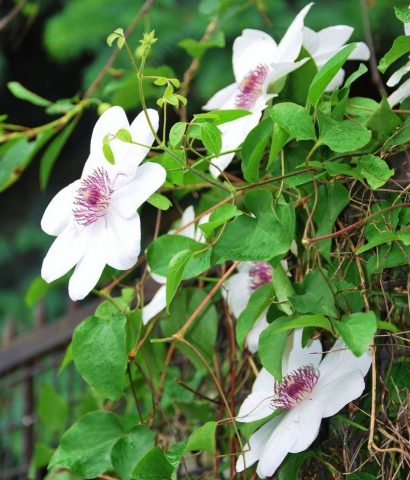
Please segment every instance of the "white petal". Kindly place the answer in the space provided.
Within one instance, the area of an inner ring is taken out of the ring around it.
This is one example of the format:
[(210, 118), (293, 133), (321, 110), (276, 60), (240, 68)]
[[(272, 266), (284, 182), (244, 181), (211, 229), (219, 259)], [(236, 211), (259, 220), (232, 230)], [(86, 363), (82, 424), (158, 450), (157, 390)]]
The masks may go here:
[(239, 83), (253, 70), (259, 65), (268, 65), (273, 60), (277, 47), (276, 43), (270, 35), (262, 31), (253, 29), (245, 29), (240, 36), (236, 38), (233, 44), (233, 56), (232, 60), (234, 73), (236, 81)]
[(194, 239), (198, 242), (202, 243), (205, 242), (205, 237), (202, 231), (199, 227), (199, 226), (208, 222), (211, 214), (210, 213), (201, 217), (198, 222), (197, 226), (195, 229)]
[(91, 141), (91, 154), (97, 153), (99, 154), (102, 148), (104, 137), (108, 134), (115, 134), (119, 129), (124, 128), (129, 129), (129, 123), (126, 115), (123, 109), (118, 106), (113, 106), (107, 110), (100, 116), (95, 125), (93, 131)]
[(410, 36), (410, 22), (406, 22), (405, 24), (404, 22), (404, 27), (405, 35)]
[(100, 222), (106, 223), (106, 227), (102, 233), (106, 238), (105, 250), (106, 254), (106, 263), (116, 269), (123, 270), (131, 268), (137, 261), (141, 248), (141, 232), (140, 219), (137, 213), (128, 218), (123, 218), (112, 206), (106, 219), (101, 219)]
[(275, 384), (276, 383), (274, 377), (269, 373), (267, 369), (263, 367), (260, 371), (254, 383), (252, 388), (252, 392), (273, 392)]
[(297, 329), (289, 336), (286, 349), (283, 358), (282, 371), (283, 369), (283, 376), (303, 366), (310, 365), (317, 367), (320, 363), (322, 355), (322, 346), (320, 341), (318, 340), (309, 341), (305, 348), (302, 348), (301, 342), (303, 329)]
[(64, 188), (53, 197), (46, 209), (41, 220), (41, 227), (45, 233), (56, 236), (60, 234), (68, 224), (72, 216), (73, 202), (76, 191), (80, 184), (80, 180), (77, 180)]
[[(149, 125), (144, 111), (141, 111), (131, 124), (129, 129), (132, 136), (133, 141), (140, 144), (151, 146), (154, 141), (154, 135)], [(129, 154), (129, 160), (137, 167), (146, 156), (150, 149), (146, 147), (142, 147), (137, 145), (131, 144), (131, 148)], [(158, 130), (159, 120), (158, 112), (152, 109), (147, 109), (147, 113), (155, 133)]]
[(356, 357), (340, 338), (338, 339), (319, 366), (320, 376), (320, 381), (322, 385), (332, 381), (343, 376), (347, 373), (357, 370), (361, 371), (362, 375), (365, 376), (371, 365), (371, 356), (370, 352), (366, 352), (359, 357)]
[(258, 391), (250, 394), (244, 401), (241, 406), (237, 417), (237, 421), (247, 423), (259, 420), (264, 418), (270, 415), (274, 412), (275, 408), (271, 404), (274, 394), (273, 389), (266, 391)]
[(304, 19), (313, 4), (312, 2), (303, 8), (298, 14), (293, 21), (279, 44), (275, 54), (275, 62), (290, 61), (294, 61), (298, 56), (302, 45), (304, 33)]
[(293, 409), (286, 413), (273, 431), (266, 443), (262, 453), (259, 455), (260, 459), (257, 468), (257, 473), (260, 478), (271, 477), (275, 472), (297, 440), (297, 437), (299, 430), (297, 410)]
[(41, 276), (49, 283), (64, 275), (80, 261), (90, 244), (92, 239), (93, 227), (80, 227), (72, 222), (66, 227), (54, 241), (45, 257), (42, 265)]
[(320, 44), (317, 32), (314, 31), (308, 27), (305, 26), (304, 29), (303, 46), (314, 59), (316, 51), (320, 48)]
[(248, 349), (251, 353), (255, 353), (258, 349), (258, 345), (260, 336), (263, 331), (269, 326), (269, 324), (266, 319), (266, 314), (267, 310), (266, 309), (256, 321), (246, 337), (246, 341)]
[(390, 107), (394, 107), (395, 105), (400, 103), (404, 100), (410, 96), (410, 79), (407, 79), (402, 85), (389, 96), (387, 100), (390, 106)]
[(295, 425), (294, 428), (298, 430), (296, 437), (296, 441), (290, 449), (289, 453), (297, 453), (306, 450), (313, 442), (316, 438), (319, 432), (321, 421), (325, 409), (325, 405), (322, 401), (306, 400), (293, 408), (298, 417), (295, 421)]
[(254, 262), (249, 261), (239, 262), (237, 269), (240, 273), (248, 273), (254, 264)]
[(327, 92), (331, 92), (342, 85), (345, 76), (345, 72), (344, 69), (340, 69), (336, 74), (335, 76), (327, 86), (325, 90)]
[(98, 222), (97, 222), (94, 229), (91, 244), (80, 261), (79, 261), (69, 282), (69, 296), (73, 301), (81, 300), (94, 288), (100, 277), (106, 263), (106, 255), (105, 251), (106, 247), (105, 242), (105, 236), (102, 231), (102, 225)]
[(143, 324), (145, 325), (154, 317), (163, 310), (165, 309), (166, 305), (166, 285), (162, 285), (157, 291), (151, 301), (151, 302), (144, 306), (142, 316)]
[(319, 56), (327, 53), (328, 59), (344, 46), (351, 36), (354, 30), (351, 26), (341, 25), (331, 26), (323, 29), (319, 31), (316, 35), (319, 42), (319, 47), (316, 51), (315, 54)]
[(233, 83), (222, 89), (213, 95), (209, 101), (202, 108), (205, 110), (211, 110), (226, 109), (235, 108), (235, 99), (239, 92), (237, 83)]
[(362, 394), (365, 387), (365, 384), (362, 373), (358, 370), (347, 373), (341, 377), (336, 378), (331, 382), (321, 384), (320, 378), (313, 392), (313, 400), (321, 400), (325, 406), (323, 414), (324, 418), (335, 415), (338, 412), (347, 404), (357, 398)]
[(222, 291), (231, 310), (235, 318), (238, 318), (242, 312), (245, 308), (249, 300), (251, 293), (249, 286), (249, 276), (244, 273), (238, 273), (233, 275), (224, 282), (224, 287)]
[(386, 83), (387, 86), (392, 87), (398, 84), (403, 76), (408, 72), (410, 71), (410, 62), (407, 62), (404, 66), (399, 69), (394, 73), (391, 76)]
[(300, 67), (308, 61), (309, 61), (309, 58), (305, 58), (297, 62), (287, 62), (273, 63), (271, 66), (272, 69), (269, 75), (269, 79), (270, 83), (272, 83), (278, 80), (293, 71)]
[(355, 50), (349, 55), (348, 59), (351, 60), (369, 60), (370, 56), (370, 51), (367, 45), (363, 42), (358, 42), (357, 41)]
[(158, 283), (162, 285), (166, 283), (166, 277), (155, 273), (154, 272), (150, 272), (150, 275), (153, 280)]
[(244, 446), (243, 454), (239, 456), (236, 465), (236, 471), (240, 472), (254, 464), (260, 457), (264, 449), (265, 445), (271, 434), (277, 425), (281, 420), (283, 416), (282, 415), (278, 415), (260, 428), (251, 436), (249, 443)]
[(178, 234), (189, 238), (194, 239), (195, 235), (195, 222), (194, 224), (195, 212), (193, 206), (188, 206), (184, 211), (181, 218), (181, 226), (188, 225), (187, 227), (182, 230), (179, 231)]
[(112, 204), (126, 219), (136, 213), (137, 208), (153, 194), (157, 190), (158, 190), (165, 181), (166, 173), (165, 169), (161, 165), (154, 163), (148, 162), (139, 167), (133, 180), (121, 188), (114, 191), (111, 200)]

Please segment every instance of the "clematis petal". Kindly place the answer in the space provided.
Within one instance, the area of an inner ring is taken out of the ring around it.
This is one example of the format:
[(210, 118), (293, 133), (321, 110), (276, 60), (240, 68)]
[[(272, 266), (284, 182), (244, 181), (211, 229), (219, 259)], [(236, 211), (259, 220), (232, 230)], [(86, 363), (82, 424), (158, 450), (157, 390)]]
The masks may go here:
[(365, 384), (362, 373), (358, 370), (350, 372), (329, 382), (321, 384), (320, 378), (313, 392), (313, 402), (322, 401), (325, 406), (324, 408), (323, 417), (326, 418), (334, 415), (350, 402), (357, 398), (362, 394), (365, 387)]
[(345, 74), (345, 73), (344, 69), (340, 69), (332, 80), (327, 86), (325, 90), (327, 92), (331, 92), (342, 85), (344, 80)]
[(281, 420), (283, 417), (283, 415), (278, 415), (260, 428), (250, 437), (249, 443), (244, 446), (243, 452), (238, 458), (236, 465), (236, 471), (241, 472), (255, 463), (259, 458), (264, 449), (264, 447), (272, 432)]
[(298, 421), (299, 417), (297, 410), (293, 409), (284, 415), (266, 442), (263, 450), (259, 457), (259, 462), (257, 468), (257, 475), (261, 478), (271, 477), (277, 469), (296, 442), (299, 429)]
[(73, 202), (76, 190), (80, 184), (80, 180), (77, 180), (61, 190), (53, 197), (46, 209), (41, 220), (41, 227), (45, 233), (56, 236), (60, 234), (68, 224), (72, 216)]
[(320, 372), (320, 382), (322, 386), (338, 378), (343, 376), (347, 373), (359, 370), (363, 376), (367, 374), (371, 364), (371, 356), (370, 352), (366, 352), (359, 357), (356, 357), (340, 338), (334, 344), (330, 351), (326, 355), (324, 359), (320, 364), (318, 368)]
[(160, 312), (165, 309), (166, 305), (166, 285), (162, 285), (157, 291), (151, 301), (151, 302), (144, 306), (142, 316), (143, 324), (145, 325)]
[(272, 64), (272, 69), (269, 75), (269, 80), (271, 84), (293, 71), (297, 69), (308, 61), (309, 61), (309, 58), (305, 58), (297, 62), (280, 62)]
[(266, 319), (267, 310), (266, 309), (256, 321), (246, 337), (246, 341), (248, 349), (252, 354), (258, 351), (258, 347), (259, 339), (261, 334), (269, 325)]
[(267, 417), (273, 413), (275, 409), (271, 404), (273, 397), (273, 390), (269, 389), (268, 391), (259, 391), (252, 393), (246, 397), (240, 408), (237, 418), (237, 421), (245, 423), (253, 422)]
[(269, 391), (273, 392), (274, 388), (276, 382), (273, 376), (269, 373), (267, 369), (263, 367), (260, 371), (254, 383), (252, 388), (252, 392), (256, 392), (260, 391), (265, 392)]
[(92, 236), (92, 229), (77, 227), (74, 223), (70, 223), (60, 234), (54, 241), (43, 261), (41, 275), (44, 280), (49, 283), (62, 276), (77, 264), (84, 255), (91, 242)]
[(139, 167), (133, 180), (121, 188), (115, 190), (111, 198), (111, 203), (120, 213), (123, 217), (128, 218), (134, 214), (139, 206), (151, 196), (164, 183), (166, 175), (165, 169), (161, 165), (154, 163), (148, 162)]
[[(153, 144), (155, 138), (144, 111), (141, 111), (131, 124), (129, 130), (132, 136), (133, 141), (143, 145), (147, 145), (147, 147), (132, 144), (129, 153), (129, 159), (135, 166), (136, 169), (138, 166), (146, 156), (150, 150), (149, 146)], [(158, 130), (159, 122), (159, 116), (157, 111), (152, 109), (147, 109), (147, 113), (151, 124), (155, 132)]]
[(325, 403), (314, 399), (313, 401), (306, 400), (295, 407), (294, 410), (298, 417), (294, 424), (296, 441), (289, 450), (290, 453), (297, 453), (306, 450), (313, 442), (316, 438), (319, 432), (321, 422), (325, 408)]
[(79, 262), (76, 267), (73, 274), (70, 279), (69, 284), (69, 296), (73, 301), (81, 300), (92, 290), (98, 281), (105, 266), (106, 262), (106, 247), (105, 236), (102, 231), (103, 226), (101, 223), (97, 222), (92, 235), (91, 246), (93, 248), (88, 248), (84, 255)]
[[(141, 248), (141, 228), (139, 215), (136, 213), (132, 216), (128, 218), (123, 218), (111, 206), (109, 214), (106, 219), (107, 227), (100, 233), (106, 237), (106, 263), (114, 268), (121, 270), (125, 270), (131, 268), (137, 261)], [(100, 220), (105, 223), (105, 219)]]
[(303, 46), (312, 57), (315, 57), (316, 52), (319, 50), (320, 46), (319, 38), (318, 37), (317, 32), (316, 32), (308, 27), (305, 26), (304, 29)]
[(188, 225), (187, 227), (182, 230), (178, 232), (178, 234), (193, 239), (195, 238), (195, 223), (194, 225), (195, 212), (193, 206), (188, 206), (184, 211), (181, 218), (181, 226)]
[(245, 273), (237, 273), (228, 278), (224, 283), (224, 288), (222, 291), (225, 298), (235, 318), (238, 318), (242, 312), (245, 308), (250, 298), (249, 279), (248, 275)]
[(407, 62), (405, 65), (392, 74), (386, 83), (387, 86), (392, 87), (398, 84), (402, 78), (406, 73), (410, 71), (410, 62)]
[(303, 43), (304, 31), (304, 19), (314, 3), (310, 3), (303, 8), (296, 16), (279, 44), (274, 57), (274, 62), (293, 62), (298, 56)]
[(90, 151), (92, 155), (95, 154), (99, 155), (102, 148), (104, 137), (108, 134), (114, 135), (119, 129), (124, 128), (129, 129), (129, 123), (124, 110), (118, 106), (113, 106), (105, 111), (98, 119), (94, 127), (92, 134)]
[[(319, 44), (319, 48), (314, 52), (319, 56), (324, 54), (328, 54), (328, 59), (336, 53), (336, 52), (344, 46), (351, 36), (354, 30), (351, 26), (343, 25), (338, 25), (325, 28), (316, 33), (317, 40)], [(307, 50), (311, 53), (309, 49)]]
[(348, 58), (350, 60), (369, 60), (370, 56), (370, 51), (368, 46), (363, 42), (358, 42), (357, 41), (355, 50), (352, 52)]
[(253, 29), (245, 29), (240, 36), (236, 38), (233, 44), (233, 56), (232, 60), (234, 75), (237, 82), (239, 83), (253, 70), (259, 65), (267, 65), (271, 62), (277, 47), (276, 43), (270, 35), (262, 31)]
[(322, 356), (322, 346), (320, 340), (309, 341), (305, 348), (302, 348), (302, 337), (303, 329), (296, 329), (289, 337), (285, 352), (283, 358), (282, 366), (283, 376), (303, 366), (310, 365), (317, 367), (320, 363)]
[(150, 272), (150, 275), (154, 281), (160, 284), (166, 284), (166, 277), (158, 274), (153, 273), (155, 272)]
[(391, 107), (392, 107), (400, 103), (404, 100), (410, 96), (410, 79), (407, 79), (402, 85), (389, 96), (387, 100), (390, 106)]
[(211, 110), (226, 109), (235, 108), (235, 100), (238, 93), (238, 86), (235, 82), (222, 89), (213, 95), (210, 99), (202, 108), (209, 111)]

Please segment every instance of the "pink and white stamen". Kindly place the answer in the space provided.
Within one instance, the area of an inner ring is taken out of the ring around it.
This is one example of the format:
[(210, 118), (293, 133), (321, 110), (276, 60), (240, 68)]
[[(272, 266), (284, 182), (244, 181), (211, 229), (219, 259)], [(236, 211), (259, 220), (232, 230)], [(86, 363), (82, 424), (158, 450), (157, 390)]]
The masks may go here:
[(77, 191), (74, 201), (75, 208), (73, 210), (74, 217), (78, 224), (86, 226), (90, 225), (97, 221), (99, 218), (104, 217), (110, 204), (111, 196), (113, 192), (108, 174), (103, 168), (97, 168), (89, 175), (81, 181), (80, 187)]
[(249, 270), (250, 284), (250, 289), (253, 291), (265, 284), (272, 282), (272, 269), (271, 265), (267, 262), (262, 261), (260, 262), (255, 262)]
[(242, 81), (239, 87), (239, 92), (236, 97), (235, 102), (235, 106), (242, 109), (249, 110), (253, 107), (255, 103), (258, 98), (263, 92), (263, 85), (267, 76), (268, 72), (268, 67), (260, 63), (256, 68), (249, 73)]
[(308, 365), (299, 368), (284, 377), (281, 383), (275, 384), (274, 391), (274, 396), (271, 401), (272, 407), (286, 410), (290, 410), (299, 403), (308, 399), (318, 381), (320, 374), (318, 370), (312, 365)]

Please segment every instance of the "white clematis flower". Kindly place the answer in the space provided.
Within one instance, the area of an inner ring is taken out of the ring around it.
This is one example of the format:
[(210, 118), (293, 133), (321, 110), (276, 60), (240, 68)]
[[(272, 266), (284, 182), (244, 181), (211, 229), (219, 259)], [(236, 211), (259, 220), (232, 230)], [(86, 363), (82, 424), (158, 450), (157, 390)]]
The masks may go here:
[[(343, 48), (353, 33), (354, 28), (344, 25), (338, 25), (325, 28), (316, 32), (305, 26), (304, 35), (303, 46), (313, 58), (319, 69), (332, 57)], [(363, 42), (357, 42), (355, 50), (349, 56), (349, 60), (368, 60), (370, 57), (370, 51), (367, 45)], [(331, 92), (336, 88), (342, 85), (345, 76), (345, 72), (342, 68), (336, 75), (326, 89), (327, 92)]]
[[(391, 108), (392, 107), (400, 103), (410, 96), (410, 78), (409, 78), (390, 95), (387, 100)], [(397, 85), (400, 81), (410, 70), (410, 60), (408, 60), (406, 64), (395, 72), (390, 77), (386, 83), (387, 86), (392, 87)], [(404, 24), (405, 35), (408, 36), (410, 35), (410, 21)]]
[(338, 339), (322, 361), (322, 346), (319, 340), (310, 341), (304, 349), (301, 345), (302, 330), (298, 329), (290, 335), (282, 364), (283, 379), (279, 384), (266, 369), (262, 369), (256, 379), (251, 393), (242, 404), (237, 419), (241, 422), (251, 422), (265, 418), (272, 414), (275, 410), (280, 409), (281, 413), (270, 420), (252, 435), (242, 454), (237, 461), (236, 468), (239, 473), (258, 461), (257, 473), (260, 478), (271, 477), (275, 472), (288, 453), (297, 453), (306, 450), (317, 437), (322, 419), (335, 415), (347, 404), (361, 395), (365, 387), (364, 378), (371, 364), (371, 356), (368, 351), (359, 357), (355, 357), (342, 340)]
[[(353, 33), (354, 28), (344, 25), (338, 25), (325, 28), (316, 32), (305, 26), (304, 35), (303, 46), (313, 58), (319, 70), (331, 57), (332, 57), (343, 48)], [(368, 60), (370, 57), (370, 51), (367, 45), (363, 42), (357, 42), (355, 50), (349, 56), (349, 60)], [(344, 69), (340, 69), (339, 71), (326, 88), (326, 92), (331, 92), (343, 84), (345, 73)]]
[[(146, 324), (166, 307), (166, 277), (151, 272), (151, 278), (156, 282), (161, 285), (149, 303), (143, 307), (142, 319), (145, 326)], [(203, 233), (199, 227), (199, 225), (208, 222), (210, 215), (204, 215), (199, 221), (197, 225), (194, 224), (195, 214), (193, 206), (189, 206), (184, 211), (181, 218), (181, 226), (188, 225), (177, 233), (178, 234), (192, 239), (202, 243), (205, 239)], [(170, 234), (175, 233), (171, 229)]]
[[(72, 268), (76, 267), (69, 281), (69, 294), (72, 300), (81, 300), (89, 293), (98, 281), (106, 264), (123, 271), (134, 265), (140, 253), (140, 218), (136, 209), (165, 182), (166, 171), (162, 166), (149, 162), (140, 166), (154, 140), (154, 136), (149, 127), (144, 112), (140, 113), (130, 125), (123, 109), (119, 107), (111, 107), (99, 118), (93, 130), (89, 157), (86, 162), (80, 179), (72, 183), (59, 192), (51, 201), (45, 211), (41, 221), (41, 227), (49, 235), (57, 236), (50, 248), (43, 262), (41, 273), (44, 280), (51, 282), (65, 274)], [(110, 164), (105, 158), (103, 152), (103, 140), (112, 137), (109, 143), (115, 158), (115, 164)], [(113, 138), (120, 129), (126, 129), (131, 135), (133, 141), (146, 146), (138, 145)], [(147, 110), (153, 127), (158, 129), (158, 113), (153, 110)]]
[[(238, 272), (226, 280), (223, 285), (222, 294), (226, 300), (229, 307), (235, 318), (239, 318), (240, 315), (246, 307), (251, 296), (255, 290), (261, 286), (272, 282), (272, 266), (267, 262), (261, 261), (259, 262), (243, 262), (238, 265)], [(269, 325), (266, 318), (268, 308), (261, 313), (248, 334), (246, 339), (248, 348), (251, 353), (255, 353), (258, 349), (258, 344), (260, 335)], [(289, 276), (287, 261), (282, 259), (281, 263), (282, 267)]]
[[(313, 4), (309, 3), (295, 18), (280, 43), (276, 44), (272, 37), (262, 31), (251, 29), (245, 29), (240, 37), (236, 38), (233, 44), (233, 59), (232, 59), (235, 82), (216, 93), (203, 108), (207, 110), (230, 109), (245, 109), (252, 113), (246, 116), (218, 126), (222, 134), (222, 152), (233, 150), (239, 147), (253, 128), (257, 125), (266, 106), (268, 101), (276, 95), (267, 93), (269, 85), (301, 66), (307, 59), (297, 62), (295, 61), (299, 54), (302, 45), (303, 37), (304, 18)], [(220, 156), (212, 160), (210, 170), (212, 176), (217, 177), (229, 164), (236, 153), (232, 152)]]

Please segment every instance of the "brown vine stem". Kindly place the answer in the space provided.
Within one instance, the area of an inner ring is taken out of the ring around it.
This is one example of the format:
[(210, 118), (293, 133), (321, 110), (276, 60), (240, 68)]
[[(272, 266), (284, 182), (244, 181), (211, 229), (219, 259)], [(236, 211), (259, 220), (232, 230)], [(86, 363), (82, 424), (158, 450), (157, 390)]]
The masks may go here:
[(27, 2), (27, 0), (21, 0), (21, 1), (17, 3), (11, 11), (0, 20), (0, 31), (4, 29), (13, 19), (23, 8), (24, 6)]
[[(116, 48), (115, 49), (106, 63), (90, 86), (87, 90), (84, 96), (84, 99), (91, 97), (96, 90), (97, 90), (105, 76), (116, 60), (120, 53), (120, 49)], [(136, 16), (127, 29), (124, 34), (126, 40), (133, 32), (137, 26), (140, 21), (153, 5), (155, 0), (146, 0), (139, 11)]]
[(309, 245), (316, 242), (337, 237), (366, 223), (373, 218), (383, 214), (396, 208), (406, 207), (410, 207), (410, 202), (406, 202), (388, 207), (380, 210), (366, 217), (335, 232), (317, 237), (313, 238), (308, 238), (306, 237), (302, 239), (302, 244)]
[[(200, 60), (196, 58), (192, 60), (190, 65), (184, 74), (182, 84), (181, 82), (180, 94), (185, 97), (187, 96), (189, 91), (190, 85), (200, 65)], [(213, 19), (209, 24), (206, 29), (204, 34), (199, 43), (203, 43), (209, 40), (217, 25), (217, 19)], [(185, 105), (181, 105), (180, 112), (180, 118), (182, 122), (187, 122), (187, 111)]]

